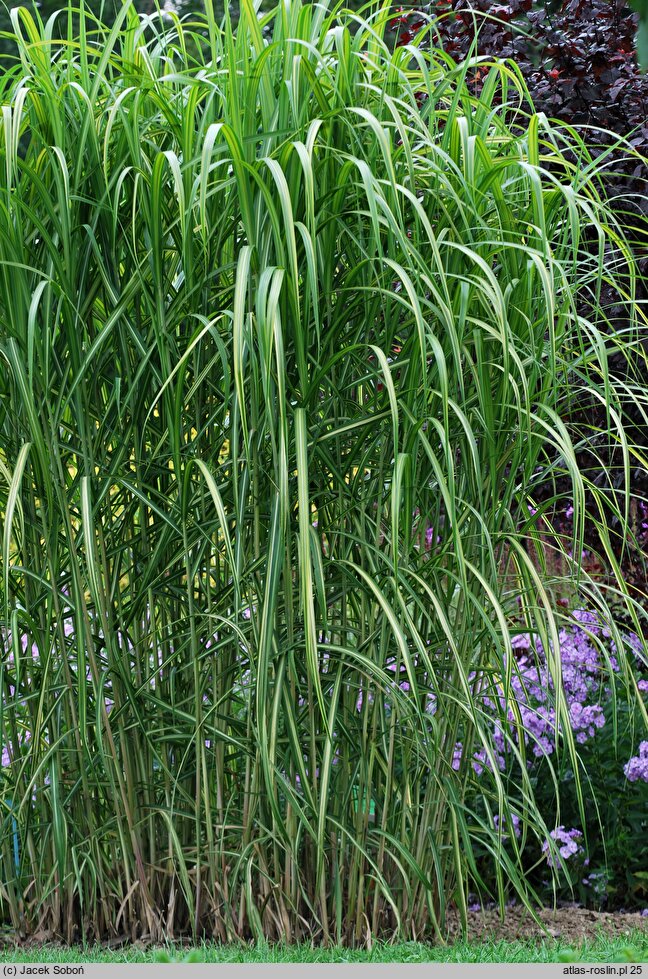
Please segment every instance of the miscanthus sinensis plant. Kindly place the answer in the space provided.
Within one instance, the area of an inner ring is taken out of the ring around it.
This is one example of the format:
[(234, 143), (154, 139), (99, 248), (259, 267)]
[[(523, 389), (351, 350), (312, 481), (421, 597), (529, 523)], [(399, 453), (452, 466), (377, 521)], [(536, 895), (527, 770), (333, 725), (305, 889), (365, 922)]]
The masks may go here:
[[(502, 906), (507, 886), (531, 903), (536, 899), (522, 870), (526, 848), (551, 838), (527, 772), (537, 728), (515, 706), (519, 672), (512, 639), (530, 633), (542, 646), (555, 761), (578, 751), (561, 679), (560, 627), (547, 549), (582, 549), (586, 490), (613, 568), (610, 514), (621, 540), (630, 533), (628, 472), (644, 460), (623, 427), (628, 403), (643, 411), (644, 391), (637, 378), (643, 312), (633, 301), (636, 268), (622, 229), (604, 203), (600, 169), (579, 133), (534, 114), (515, 64), (482, 62), (489, 76), (477, 101), (465, 83), (466, 70), (424, 40), (391, 50), (384, 40), (389, 8), (351, 12), (288, 0), (260, 21), (250, 0), (243, 0), (236, 32), (212, 17), (138, 16), (127, 2), (110, 29), (80, 10), (57, 27), (22, 8), (12, 11), (16, 65), (0, 82), (0, 511), (3, 517), (2, 582), (0, 914), (17, 930), (77, 936), (198, 934), (356, 942), (374, 936), (442, 934), (450, 901), (462, 910), (478, 872), (474, 845), (493, 856)], [(606, 404), (610, 430), (589, 435), (621, 448), (625, 480), (587, 486), (568, 419), (572, 404), (588, 397)], [(620, 581), (606, 591), (567, 561), (565, 573), (583, 602), (609, 623), (627, 698), (637, 694), (610, 608), (623, 606), (641, 635), (640, 606)], [(570, 476), (574, 539), (564, 543), (533, 505), (534, 488), (561, 473)], [(519, 836), (504, 846), (501, 827), (514, 820), (497, 757), (504, 752), (517, 773)], [(604, 284), (627, 309), (622, 329), (614, 330), (597, 300)], [(616, 379), (609, 368), (612, 352), (625, 366)], [(493, 706), (515, 722), (493, 725)], [(454, 765), (457, 743), (467, 763)]]

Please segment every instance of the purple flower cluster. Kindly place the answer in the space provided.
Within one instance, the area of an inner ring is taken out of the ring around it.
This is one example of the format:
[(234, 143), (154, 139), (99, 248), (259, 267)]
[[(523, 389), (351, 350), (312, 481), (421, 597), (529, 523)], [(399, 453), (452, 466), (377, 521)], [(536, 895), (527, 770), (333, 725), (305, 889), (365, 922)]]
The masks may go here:
[(648, 503), (642, 500), (638, 501), (638, 511), (641, 533), (642, 531), (642, 536), (648, 534)]
[[(477, 775), (481, 775), (485, 769), (491, 769), (492, 765), (485, 749), (481, 749), (474, 753), (471, 761), (473, 769)], [(464, 753), (463, 742), (456, 742), (453, 749), (452, 767), (455, 771), (459, 771)], [(505, 767), (505, 760), (502, 755), (496, 754), (496, 758), (499, 770), (503, 771)]]
[[(576, 857), (580, 857), (584, 855), (584, 850), (580, 842), (583, 838), (582, 832), (576, 829), (565, 830), (562, 825), (551, 831), (550, 836), (553, 841), (560, 844), (559, 849), (559, 853), (564, 860), (568, 860)], [(549, 866), (551, 867), (555, 866), (554, 860), (550, 851), (551, 847), (549, 840), (546, 840), (542, 846), (542, 851), (545, 855)], [(587, 859), (583, 862), (587, 865)]]
[[(15, 661), (13, 646), (13, 640), (11, 631), (1, 630), (4, 647), (9, 649), (5, 661), (8, 665), (13, 665)], [(37, 661), (39, 657), (38, 646), (34, 643), (30, 643), (29, 637), (24, 634), (21, 637), (21, 645), (22, 651), (26, 656), (29, 646), (32, 660)]]
[[(515, 837), (519, 838), (521, 834), (520, 823), (520, 818), (515, 813), (511, 813), (511, 823)], [(501, 819), (502, 834), (502, 838), (506, 839), (508, 834), (505, 832), (507, 825), (507, 818), (504, 814)], [(494, 825), (496, 829), (500, 829), (500, 817), (496, 814), (493, 819)]]
[[(15, 760), (15, 756), (10, 752), (9, 747), (4, 746), (2, 750), (1, 759), (1, 768), (8, 768)], [(21, 749), (27, 746), (31, 739), (30, 731), (25, 731), (20, 737), (20, 742), (19, 747)]]
[[(605, 665), (605, 659), (600, 645), (607, 640), (609, 665), (613, 672), (619, 671), (615, 645), (596, 613), (582, 609), (572, 612), (573, 624), (560, 630), (559, 641), (562, 686), (569, 714), (571, 728), (578, 743), (583, 744), (590, 740), (605, 723), (604, 711), (600, 701)], [(514, 693), (520, 707), (524, 725), (534, 739), (533, 752), (537, 757), (553, 752), (557, 727), (555, 710), (548, 705), (549, 691), (553, 690), (554, 684), (547, 656), (539, 639), (535, 639), (535, 657), (530, 658), (522, 653), (517, 662), (518, 670), (512, 681)], [(638, 659), (643, 647), (641, 640), (634, 634), (624, 635), (624, 642)], [(530, 636), (519, 636), (515, 644), (519, 650), (531, 649)]]
[[(554, 703), (554, 682), (550, 660), (539, 638), (534, 639), (528, 634), (519, 634), (512, 639), (514, 657), (509, 694), (505, 696), (502, 677), (472, 673), (469, 678), (476, 696), (492, 719), (494, 756), (500, 771), (506, 767), (506, 757), (512, 745), (518, 745), (521, 733), (525, 744), (537, 759), (552, 754), (564, 721), (557, 719)], [(569, 718), (569, 724), (577, 743), (584, 744), (591, 740), (605, 724), (605, 713), (600, 699), (608, 691), (603, 683), (608, 663), (613, 672), (619, 672), (616, 648), (609, 631), (602, 623), (595, 612), (581, 609), (572, 612), (572, 621), (558, 632), (562, 687)], [(642, 663), (644, 644), (635, 633), (623, 636), (624, 646)], [(641, 756), (626, 765), (634, 779), (648, 777), (648, 759)], [(478, 776), (493, 766), (483, 748), (472, 755), (472, 766)], [(460, 766), (463, 746), (458, 742), (454, 748), (452, 766), (457, 770)], [(638, 679), (638, 687), (641, 692), (648, 691), (648, 679)]]
[(637, 756), (632, 756), (624, 767), (624, 773), (629, 782), (634, 782), (642, 780), (648, 782), (648, 741), (642, 741), (639, 746), (639, 752)]
[(576, 700), (569, 705), (570, 720), (572, 728), (576, 733), (576, 740), (580, 743), (584, 743), (595, 735), (596, 729), (603, 727), (605, 723), (605, 719), (602, 707), (598, 704), (594, 705), (584, 706)]
[(590, 890), (592, 896), (600, 901), (606, 898), (607, 889), (610, 879), (606, 870), (594, 871), (582, 879), (581, 883)]

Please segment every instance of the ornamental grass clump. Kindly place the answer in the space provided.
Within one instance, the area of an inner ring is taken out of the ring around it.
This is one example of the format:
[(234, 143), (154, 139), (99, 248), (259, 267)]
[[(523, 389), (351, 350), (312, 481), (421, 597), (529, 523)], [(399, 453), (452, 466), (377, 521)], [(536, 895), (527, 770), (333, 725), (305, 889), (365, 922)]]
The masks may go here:
[[(642, 635), (644, 612), (621, 580), (604, 590), (568, 557), (582, 551), (585, 519), (596, 521), (613, 570), (616, 566), (608, 518), (622, 543), (629, 534), (629, 471), (646, 460), (623, 428), (628, 406), (646, 410), (637, 370), (644, 313), (633, 301), (635, 266), (629, 243), (603, 200), (604, 187), (581, 135), (535, 114), (514, 63), (480, 61), (488, 75), (478, 101), (465, 85), (466, 68), (424, 41), (391, 50), (384, 40), (390, 8), (349, 11), (288, 0), (259, 21), (251, 0), (243, 0), (236, 32), (207, 13), (189, 20), (137, 15), (127, 2), (110, 29), (79, 9), (64, 40), (23, 7), (12, 11), (16, 65), (2, 80), (3, 127), (0, 142), (0, 509), (3, 517), (2, 576), (0, 916), (18, 932), (80, 937), (202, 935), (357, 943), (370, 937), (443, 935), (450, 903), (465, 917), (469, 887), (481, 884), (474, 847), (491, 854), (501, 910), (510, 889), (531, 905), (536, 899), (523, 864), (552, 831), (536, 803), (526, 761), (536, 736), (516, 707), (514, 636), (529, 633), (542, 645), (553, 749), (548, 770), (578, 751), (562, 680), (555, 596), (568, 587), (605, 622), (616, 644), (621, 693), (631, 700), (637, 691), (611, 605)], [(606, 406), (609, 430), (588, 433), (592, 446), (616, 444), (625, 462), (621, 481), (588, 484), (577, 464), (570, 409), (588, 397)], [(567, 473), (574, 533), (564, 541), (534, 502), (535, 488)], [(613, 288), (626, 317), (615, 329), (598, 301), (602, 284)], [(485, 682), (513, 722), (497, 729), (480, 693)], [(497, 757), (504, 752), (517, 784), (516, 813), (511, 811)], [(453, 761), (458, 743), (466, 760), (480, 751), (483, 772)], [(559, 581), (546, 555), (564, 553)]]

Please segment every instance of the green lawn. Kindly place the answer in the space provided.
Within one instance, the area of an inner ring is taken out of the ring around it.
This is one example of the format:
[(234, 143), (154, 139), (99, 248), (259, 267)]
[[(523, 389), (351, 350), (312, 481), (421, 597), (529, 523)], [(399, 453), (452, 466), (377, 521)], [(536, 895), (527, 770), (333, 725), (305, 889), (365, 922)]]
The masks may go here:
[[(264, 963), (398, 962), (550, 962), (554, 961), (617, 962), (648, 962), (648, 934), (637, 931), (621, 938), (600, 937), (574, 948), (561, 941), (501, 941), (482, 943), (459, 942), (445, 948), (413, 942), (394, 945), (375, 944), (372, 950), (336, 948), (313, 948), (309, 946), (258, 945), (254, 946), (203, 944), (188, 953), (192, 961), (215, 962)], [(14, 950), (7, 947), (0, 954), (0, 962), (25, 963), (34, 962), (103, 963), (141, 962), (181, 960), (188, 952), (173, 947), (144, 949), (133, 947), (110, 951), (99, 945), (69, 949), (54, 945), (46, 945), (38, 948)]]

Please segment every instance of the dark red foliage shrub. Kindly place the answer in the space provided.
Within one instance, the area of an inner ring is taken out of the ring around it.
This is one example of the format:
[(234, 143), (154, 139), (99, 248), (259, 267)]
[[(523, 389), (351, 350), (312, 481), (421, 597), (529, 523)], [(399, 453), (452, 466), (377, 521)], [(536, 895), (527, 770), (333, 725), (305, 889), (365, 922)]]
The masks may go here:
[[(409, 43), (424, 24), (431, 21), (433, 37), (458, 62), (469, 56), (476, 37), (478, 55), (514, 59), (520, 67), (536, 109), (569, 124), (584, 124), (609, 132), (592, 134), (592, 141), (611, 146), (618, 135), (628, 136), (631, 144), (642, 153), (648, 153), (648, 75), (640, 74), (635, 53), (635, 39), (638, 17), (624, 0), (574, 0), (535, 2), (531, 0), (509, 0), (505, 3), (493, 4), (488, 0), (439, 0), (399, 9), (394, 24), (397, 45)], [(616, 176), (610, 193), (633, 196), (633, 207), (648, 217), (647, 174), (642, 162), (617, 153), (610, 168)], [(485, 72), (475, 72), (471, 80), (475, 93), (479, 94)]]

